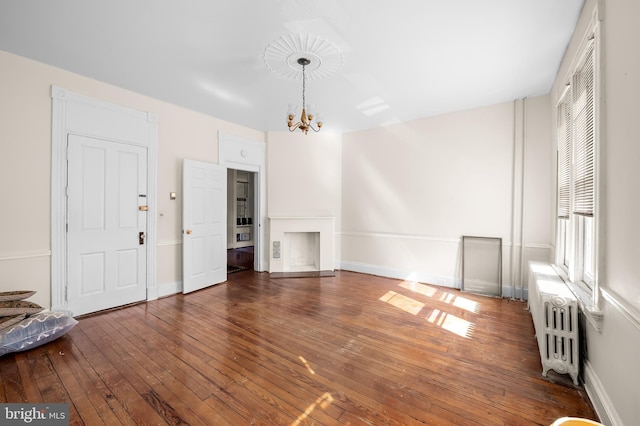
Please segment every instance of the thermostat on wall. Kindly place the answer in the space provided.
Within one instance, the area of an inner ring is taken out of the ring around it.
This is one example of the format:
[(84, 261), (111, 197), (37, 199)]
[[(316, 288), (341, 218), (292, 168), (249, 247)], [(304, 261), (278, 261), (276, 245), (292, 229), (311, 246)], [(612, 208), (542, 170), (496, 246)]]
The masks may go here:
[(280, 241), (273, 241), (272, 257), (275, 259), (279, 259), (280, 257)]

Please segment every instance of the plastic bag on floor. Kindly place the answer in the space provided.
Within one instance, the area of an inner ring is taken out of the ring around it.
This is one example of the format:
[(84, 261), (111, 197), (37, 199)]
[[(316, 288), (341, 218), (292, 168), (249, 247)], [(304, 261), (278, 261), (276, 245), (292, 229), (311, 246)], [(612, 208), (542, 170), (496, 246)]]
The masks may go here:
[(51, 311), (47, 312), (43, 312), (29, 316), (16, 324), (0, 331), (0, 356), (7, 353), (23, 351), (37, 347), (54, 340), (65, 334), (78, 323), (69, 312), (59, 311)]

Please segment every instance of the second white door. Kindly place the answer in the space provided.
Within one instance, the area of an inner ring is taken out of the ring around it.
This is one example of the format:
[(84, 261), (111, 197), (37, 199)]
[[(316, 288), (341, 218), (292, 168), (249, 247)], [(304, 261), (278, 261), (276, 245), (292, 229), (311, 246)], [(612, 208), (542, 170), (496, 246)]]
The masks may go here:
[(183, 292), (187, 293), (226, 281), (227, 277), (226, 238), (226, 219), (227, 173), (226, 167), (220, 165), (185, 159), (183, 165)]

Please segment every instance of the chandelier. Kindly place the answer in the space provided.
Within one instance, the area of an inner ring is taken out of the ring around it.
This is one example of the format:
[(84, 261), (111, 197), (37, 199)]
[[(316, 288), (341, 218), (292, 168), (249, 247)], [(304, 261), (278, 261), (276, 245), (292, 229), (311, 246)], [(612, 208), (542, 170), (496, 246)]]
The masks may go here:
[(287, 113), (287, 122), (290, 132), (300, 129), (304, 134), (308, 134), (310, 129), (318, 133), (324, 124), (321, 114), (315, 112), (312, 104), (306, 105), (306, 84), (307, 78), (314, 80), (327, 78), (337, 73), (343, 67), (344, 57), (339, 48), (330, 42), (309, 34), (288, 34), (280, 37), (266, 46), (264, 53), (264, 60), (267, 67), (275, 74), (281, 77), (294, 80), (302, 79), (302, 112), (298, 115), (299, 108), (290, 104)]
[(299, 121), (295, 123), (293, 122), (294, 117), (297, 113), (297, 109), (298, 108), (289, 103), (288, 118), (288, 126), (290, 133), (298, 129), (307, 134), (310, 128), (315, 132), (319, 132), (323, 124), (321, 113), (316, 118), (316, 127), (313, 126), (313, 123), (315, 112), (312, 104), (307, 111), (305, 91), (306, 89), (306, 74), (305, 69), (311, 62), (308, 58), (300, 57), (297, 61), (298, 64), (302, 66), (302, 109)]

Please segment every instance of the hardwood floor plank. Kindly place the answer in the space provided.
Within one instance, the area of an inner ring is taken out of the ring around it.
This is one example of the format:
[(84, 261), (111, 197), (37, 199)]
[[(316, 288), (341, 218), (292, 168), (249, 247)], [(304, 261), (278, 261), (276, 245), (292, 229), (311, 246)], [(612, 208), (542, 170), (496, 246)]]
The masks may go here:
[(594, 411), (582, 387), (575, 387), (563, 376), (552, 382), (543, 378), (531, 317), (522, 301), (489, 298), (440, 287), (337, 270), (335, 277), (277, 278), (248, 270), (229, 275), (229, 282), (186, 295), (179, 295), (82, 318), (66, 336), (40, 348), (0, 358), (0, 399), (12, 402), (69, 402), (73, 424), (313, 425), (547, 425), (560, 416), (573, 415), (596, 419)]
[[(243, 385), (247, 386), (246, 377), (246, 367), (242, 367), (229, 361), (232, 357), (229, 351), (231, 349), (225, 349), (223, 354), (220, 359), (227, 362), (225, 366), (228, 370), (221, 371), (219, 375), (228, 378), (232, 375), (239, 375), (242, 379)], [(203, 340), (207, 340), (206, 334), (199, 335), (199, 330), (206, 329), (198, 325), (192, 324), (190, 333), (191, 337), (198, 337), (197, 341), (193, 342), (194, 346)], [(273, 388), (271, 381), (251, 380), (259, 385), (261, 381), (262, 385), (267, 385)], [(271, 398), (268, 402), (271, 404), (281, 404), (286, 401), (276, 401)], [(253, 389), (255, 394), (260, 395), (264, 398), (264, 394), (256, 387)], [(166, 323), (160, 321), (154, 325), (160, 327), (168, 327)], [(276, 396), (285, 396), (289, 395), (285, 392), (275, 392)], [(216, 395), (219, 394), (219, 386), (214, 389)], [(209, 339), (208, 343), (213, 343), (213, 341)], [(150, 320), (147, 324), (149, 324), (154, 321)], [(170, 338), (170, 333), (165, 334)], [(179, 337), (179, 339), (184, 339), (184, 337)], [(208, 349), (212, 348), (209, 344)], [(233, 364), (232, 368), (229, 364)], [(289, 409), (290, 415), (291, 413), (291, 409)], [(234, 379), (229, 379), (230, 381)], [(281, 407), (280, 409), (285, 409)]]
[[(262, 337), (264, 338), (267, 337), (263, 335)], [(386, 395), (385, 394), (385, 396), (386, 396)]]
[(90, 399), (86, 397), (85, 391), (74, 375), (66, 360), (67, 354), (71, 348), (70, 339), (66, 337), (59, 339), (51, 344), (46, 346), (46, 353), (51, 363), (52, 367), (60, 381), (60, 385), (66, 392), (65, 397), (49, 397), (49, 402), (74, 401), (70, 405), (70, 414), (73, 419), (83, 420), (77, 424), (85, 423), (98, 425), (103, 423), (99, 414), (93, 405)]
[[(296, 348), (297, 344), (296, 345), (296, 340), (291, 341), (289, 340), (279, 340), (276, 337), (272, 342), (265, 333), (260, 332), (260, 339), (265, 342), (269, 343), (271, 347), (283, 347)], [(298, 350), (294, 353), (290, 352), (285, 355), (288, 359), (292, 361), (300, 357), (300, 351)], [(241, 323), (235, 323), (236, 330), (247, 330), (251, 328)], [(330, 390), (333, 386), (335, 382), (326, 381), (323, 385), (323, 389), (329, 387)], [(348, 398), (341, 398), (345, 400), (348, 400)], [(397, 414), (398, 416), (402, 416), (402, 414)], [(264, 317), (261, 321), (265, 321)], [(243, 338), (247, 338), (246, 334)]]
[[(186, 358), (194, 362), (194, 367), (201, 371), (206, 372), (207, 376), (211, 378), (211, 389), (204, 400), (208, 405), (212, 405), (216, 407), (218, 412), (223, 414), (232, 420), (230, 424), (243, 424), (247, 421), (243, 417), (239, 417), (234, 411), (215, 397), (224, 394), (228, 383), (232, 383), (235, 381), (200, 361), (198, 356), (193, 357), (192, 355), (201, 355), (206, 360), (211, 358), (208, 356), (204, 356), (204, 352), (197, 351), (198, 341), (189, 336), (182, 337), (176, 337), (177, 341), (184, 339), (185, 346), (188, 346), (188, 350), (180, 350), (180, 356), (186, 356)], [(154, 322), (152, 317), (147, 317), (146, 325), (150, 327), (161, 327), (159, 331), (164, 332), (162, 328), (167, 325), (162, 321)], [(171, 338), (172, 334), (169, 330), (165, 330), (168, 338)], [(202, 401), (199, 396), (193, 394), (193, 396)], [(251, 412), (247, 411), (246, 416), (251, 416)]]
[(159, 356), (160, 352), (171, 352), (172, 348), (168, 346), (159, 346), (162, 350), (154, 352), (153, 356), (147, 359), (145, 349), (139, 344), (140, 338), (136, 328), (131, 323), (126, 327), (120, 327), (119, 331), (127, 341), (121, 343), (123, 351), (129, 353), (122, 358), (130, 365), (141, 364), (136, 367), (139, 371), (146, 371), (146, 382), (166, 401), (174, 401), (172, 408), (181, 413), (190, 424), (202, 423), (207, 424), (227, 424), (226, 420), (222, 417), (219, 411), (202, 404), (203, 398), (199, 397), (193, 389), (193, 382), (186, 375), (176, 375), (173, 368), (166, 367), (176, 365), (168, 362), (171, 358)]
[[(45, 401), (39, 389), (36, 381), (33, 379), (37, 378), (31, 370), (28, 355), (28, 351), (15, 356), (15, 360), (18, 367), (20, 377), (20, 381), (24, 390), (25, 401), (18, 401), (18, 402), (41, 401)], [(7, 402), (13, 402), (12, 400)]]
[(44, 402), (65, 401), (70, 400), (66, 390), (60, 381), (60, 378), (51, 361), (47, 353), (51, 346), (34, 349), (26, 352), (29, 362), (31, 373), (35, 379)]
[[(371, 386), (381, 379), (377, 375), (377, 370), (364, 372), (354, 372), (355, 370), (351, 373), (357, 376), (358, 381), (362, 381), (367, 380), (370, 385)], [(426, 408), (419, 405), (424, 402), (419, 400), (414, 400), (412, 404), (404, 408), (410, 411), (416, 409), (423, 409)], [(320, 357), (320, 361), (326, 358), (331, 358), (331, 352), (326, 352)], [(318, 338), (320, 342), (326, 342), (330, 340), (329, 336), (322, 336)], [(388, 398), (390, 393), (396, 391), (393, 389), (387, 389), (387, 391), (384, 395), (384, 397)], [(381, 370), (386, 367), (383, 365), (376, 365), (375, 368)], [(331, 370), (336, 370), (339, 366), (331, 366)], [(347, 355), (347, 351), (343, 351), (342, 355)], [(292, 334), (295, 332), (291, 330), (288, 334)], [(316, 330), (317, 335), (322, 331)], [(291, 344), (292, 343), (285, 343), (284, 346)], [(396, 400), (401, 401), (401, 397)], [(344, 372), (344, 366), (343, 368), (343, 374)]]
[[(302, 374), (308, 374), (308, 370), (299, 359), (293, 360), (293, 354), (289, 355), (287, 360), (282, 356), (282, 352), (276, 350), (272, 352), (257, 345), (257, 341), (251, 341), (247, 342), (246, 337), (231, 329), (228, 325), (216, 323), (216, 329), (224, 332), (225, 339), (230, 344), (225, 346), (222, 341), (217, 340), (215, 335), (197, 331), (205, 328), (197, 325), (191, 335), (197, 339), (194, 345), (204, 344), (210, 349), (217, 348), (215, 360), (208, 362), (214, 367), (220, 363), (231, 368), (234, 374), (246, 375), (248, 371), (260, 378), (260, 383), (275, 385), (276, 393), (284, 400), (291, 399), (290, 389), (295, 389), (295, 399), (305, 395), (313, 401), (317, 398), (318, 392), (322, 393), (325, 389), (319, 389), (317, 385), (309, 387), (301, 387), (299, 382), (291, 381), (288, 377), (293, 374), (300, 380)], [(341, 414), (341, 410), (335, 410), (334, 419)], [(242, 359), (237, 363), (229, 360)], [(305, 408), (301, 406), (297, 409)]]
[[(67, 336), (71, 341), (71, 345), (65, 352), (63, 360), (76, 379), (81, 388), (81, 395), (77, 398), (71, 396), (73, 404), (79, 399), (85, 399), (89, 401), (98, 414), (102, 423), (107, 425), (116, 424), (134, 424), (125, 414), (124, 408), (115, 402), (111, 392), (100, 378), (89, 362), (73, 342), (74, 336), (84, 339), (88, 338), (78, 329), (74, 329)], [(78, 412), (85, 424), (93, 424), (84, 419), (85, 414), (82, 410)]]
[(371, 357), (368, 358), (371, 359)]
[(3, 392), (0, 395), (2, 398), (1, 402), (26, 402), (27, 400), (26, 392), (19, 371), (18, 365), (15, 361), (15, 355), (10, 354), (3, 357), (3, 358), (8, 360), (10, 359), (15, 362), (10, 362), (0, 363), (0, 374)]
[[(241, 325), (237, 328), (240, 330), (246, 329), (247, 328), (242, 325)], [(293, 359), (294, 357), (292, 354), (291, 358)], [(227, 333), (229, 333), (228, 329), (226, 332)]]
[[(74, 342), (91, 362), (92, 367), (110, 392), (107, 397), (110, 407), (115, 408), (120, 416), (124, 414), (121, 409), (125, 412), (125, 420), (137, 424), (150, 422), (160, 424), (164, 423), (162, 417), (150, 406), (146, 402), (139, 392), (129, 383), (128, 378), (120, 373), (121, 363), (112, 363), (106, 355), (111, 349), (108, 343), (103, 340), (104, 336), (101, 332), (99, 327), (93, 326), (90, 333), (86, 334), (87, 339), (79, 339)], [(97, 318), (87, 318), (88, 322), (93, 322)]]
[[(128, 324), (121, 319), (122, 311), (118, 311), (118, 316), (115, 316), (116, 321), (103, 322), (99, 324), (108, 339), (105, 339), (110, 348), (105, 354), (111, 362), (118, 363), (120, 372), (151, 407), (169, 424), (206, 424), (204, 420), (199, 418), (183, 401), (180, 394), (172, 392), (163, 381), (155, 376), (150, 367), (156, 364), (156, 356), (147, 358), (144, 352), (137, 349), (140, 340), (139, 336), (130, 341), (126, 339), (123, 333), (129, 333)], [(187, 388), (181, 388), (182, 391), (190, 392)], [(179, 409), (180, 415), (175, 409)]]
[[(318, 390), (314, 388), (308, 392), (295, 383), (287, 380), (288, 374), (283, 374), (282, 369), (278, 369), (279, 365), (271, 364), (277, 370), (273, 373), (266, 365), (270, 359), (281, 359), (278, 356), (269, 358), (269, 354), (265, 354), (261, 358), (257, 358), (256, 351), (260, 349), (252, 344), (243, 345), (243, 340), (233, 336), (231, 330), (225, 330), (224, 335), (231, 335), (227, 340), (232, 346), (224, 346), (222, 341), (217, 341), (215, 335), (201, 331), (206, 327), (196, 326), (192, 328), (191, 337), (198, 339), (192, 343), (196, 346), (205, 343), (209, 349), (218, 348), (216, 359), (209, 362), (210, 365), (219, 368), (224, 367), (228, 369), (226, 376), (236, 375), (245, 376), (250, 372), (255, 376), (254, 382), (263, 387), (268, 386), (280, 400), (292, 406), (295, 411), (303, 411), (307, 406), (300, 406), (300, 398), (306, 394), (313, 402), (318, 396)], [(335, 418), (340, 415), (341, 411), (337, 410), (334, 417), (328, 420), (335, 423)], [(215, 329), (222, 331), (223, 324), (215, 323)], [(212, 320), (212, 316), (206, 315), (207, 320)], [(295, 396), (291, 394), (291, 389), (295, 389)], [(306, 371), (306, 367), (301, 367), (301, 370)], [(237, 363), (233, 360), (242, 359)], [(301, 365), (298, 359), (296, 364)], [(329, 411), (333, 411), (332, 407)]]

